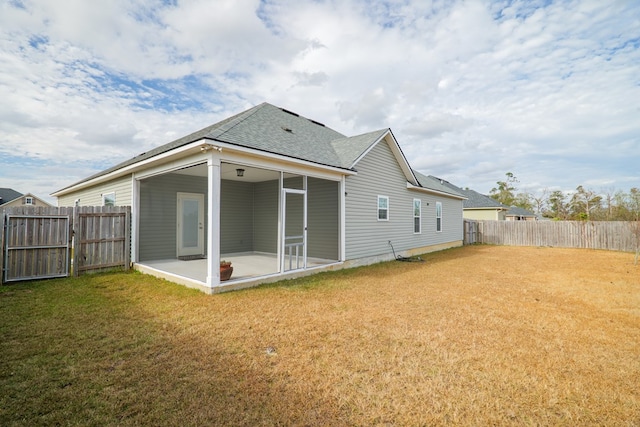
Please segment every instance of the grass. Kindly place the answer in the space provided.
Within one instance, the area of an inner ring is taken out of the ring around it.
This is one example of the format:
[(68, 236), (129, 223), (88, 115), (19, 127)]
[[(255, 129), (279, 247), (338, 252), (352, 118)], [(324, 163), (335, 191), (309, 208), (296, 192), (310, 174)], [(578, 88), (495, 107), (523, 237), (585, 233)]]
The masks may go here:
[(143, 274), (119, 273), (17, 284), (0, 287), (0, 425), (233, 425), (238, 426), (307, 425), (603, 425), (640, 426), (640, 267), (633, 265), (633, 255), (604, 251), (474, 246), (425, 255), (426, 263), (385, 263), (363, 268), (333, 272), (211, 297)]

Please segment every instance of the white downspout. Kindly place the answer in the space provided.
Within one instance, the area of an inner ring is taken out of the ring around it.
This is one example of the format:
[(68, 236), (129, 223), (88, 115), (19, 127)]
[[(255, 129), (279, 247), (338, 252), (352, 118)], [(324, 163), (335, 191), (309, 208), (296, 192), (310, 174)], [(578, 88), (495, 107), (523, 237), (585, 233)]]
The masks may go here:
[(346, 176), (343, 175), (340, 182), (339, 195), (340, 223), (339, 237), (340, 239), (339, 258), (343, 263), (346, 259), (346, 199), (347, 195), (346, 190)]

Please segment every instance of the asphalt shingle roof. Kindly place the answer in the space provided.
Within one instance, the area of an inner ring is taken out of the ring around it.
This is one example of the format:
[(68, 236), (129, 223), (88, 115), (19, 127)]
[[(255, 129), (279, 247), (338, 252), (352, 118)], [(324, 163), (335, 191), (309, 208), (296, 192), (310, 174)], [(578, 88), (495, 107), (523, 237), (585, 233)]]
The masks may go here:
[(422, 187), (433, 190), (448, 194), (451, 194), (456, 196), (465, 197), (456, 187), (450, 184), (446, 181), (433, 176), (428, 176), (414, 170), (414, 174)]
[(0, 205), (7, 203), (20, 197), (24, 195), (10, 188), (0, 188)]
[[(388, 128), (349, 137), (322, 124), (265, 102), (254, 107), (183, 137), (148, 151), (89, 177), (66, 188), (88, 181), (199, 140), (206, 139), (281, 155), (323, 165), (345, 169), (353, 169), (357, 160), (374, 144), (388, 132)], [(444, 187), (435, 179), (422, 175), (421, 186), (453, 195), (460, 196), (455, 190)]]
[(510, 206), (506, 216), (515, 216), (532, 217), (536, 217), (535, 213), (532, 212), (520, 207), (512, 206)]
[(463, 189), (454, 185), (447, 181), (434, 177), (430, 177), (441, 181), (443, 185), (453, 190), (467, 198), (463, 203), (463, 208), (469, 209), (490, 208), (496, 209), (498, 208), (507, 209), (507, 206), (501, 204), (501, 203), (490, 197), (482, 194), (470, 189)]

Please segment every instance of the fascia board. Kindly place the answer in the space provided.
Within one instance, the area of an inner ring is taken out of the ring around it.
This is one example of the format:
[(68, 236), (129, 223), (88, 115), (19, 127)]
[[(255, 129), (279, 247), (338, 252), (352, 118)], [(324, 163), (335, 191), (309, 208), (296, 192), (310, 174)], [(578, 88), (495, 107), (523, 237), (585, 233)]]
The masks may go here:
[(352, 169), (361, 160), (380, 142), (386, 139), (387, 135), (391, 137), (392, 143), (388, 144), (407, 180), (416, 186), (418, 182), (405, 156), (390, 129), (389, 129), (374, 142), (355, 160), (351, 166)]

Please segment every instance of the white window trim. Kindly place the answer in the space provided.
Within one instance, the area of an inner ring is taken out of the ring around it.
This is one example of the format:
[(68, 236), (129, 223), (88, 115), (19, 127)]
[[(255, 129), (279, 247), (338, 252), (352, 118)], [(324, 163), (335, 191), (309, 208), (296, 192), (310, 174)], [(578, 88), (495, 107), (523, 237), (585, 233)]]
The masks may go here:
[(34, 205), (34, 198), (30, 196), (26, 196), (25, 199), (25, 205)]
[[(436, 202), (436, 232), (442, 232), (442, 203), (440, 202)], [(438, 228), (438, 219), (440, 219), (439, 226)]]
[[(389, 221), (390, 215), (390, 210), (389, 197), (387, 196), (378, 195), (377, 198), (377, 210), (376, 208), (378, 222), (379, 221)], [(386, 212), (386, 218), (380, 218), (380, 211), (381, 213), (380, 202), (382, 200), (386, 200)]]
[[(422, 228), (422, 216), (421, 205), (422, 200), (420, 199), (413, 199), (412, 208), (413, 224), (413, 228), (414, 234), (421, 234)], [(416, 218), (420, 220), (419, 221), (418, 223), (419, 227), (418, 231), (416, 231)], [(416, 202), (418, 202), (418, 215), (416, 216), (415, 207), (416, 209)]]
[(102, 196), (102, 205), (105, 206), (111, 206), (106, 204), (106, 199), (110, 197), (113, 201), (113, 205), (112, 206), (116, 206), (116, 193), (114, 192), (110, 192), (108, 193), (103, 193)]

